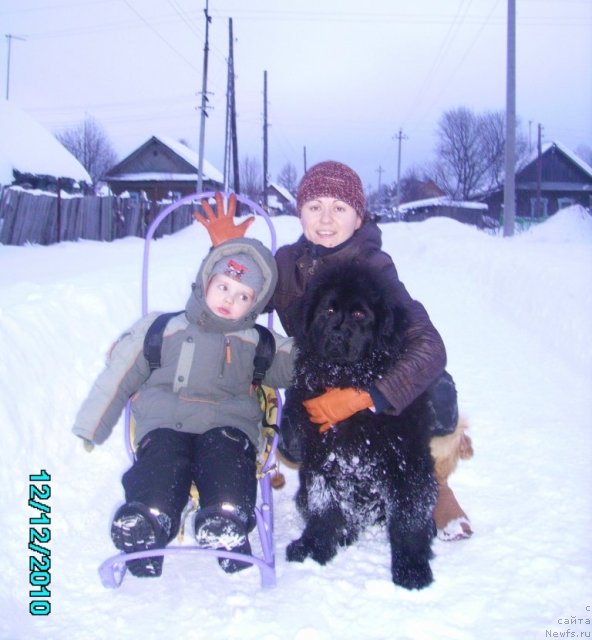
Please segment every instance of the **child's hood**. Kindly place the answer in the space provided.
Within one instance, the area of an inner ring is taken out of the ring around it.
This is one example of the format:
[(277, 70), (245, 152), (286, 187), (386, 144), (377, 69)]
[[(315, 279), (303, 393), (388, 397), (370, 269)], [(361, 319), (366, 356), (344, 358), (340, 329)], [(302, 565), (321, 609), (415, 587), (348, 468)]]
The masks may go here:
[[(212, 248), (204, 259), (199, 270), (186, 306), (186, 312), (188, 320), (201, 326), (206, 330), (227, 332), (252, 327), (256, 322), (258, 316), (264, 309), (273, 294), (278, 278), (276, 263), (271, 251), (258, 240), (251, 238), (234, 238), (226, 241), (217, 246)], [(263, 286), (253, 306), (244, 318), (237, 320), (231, 320), (216, 316), (208, 307), (205, 302), (205, 292), (214, 265), (223, 258), (238, 253), (244, 253), (250, 256), (257, 264), (261, 270), (264, 280)]]

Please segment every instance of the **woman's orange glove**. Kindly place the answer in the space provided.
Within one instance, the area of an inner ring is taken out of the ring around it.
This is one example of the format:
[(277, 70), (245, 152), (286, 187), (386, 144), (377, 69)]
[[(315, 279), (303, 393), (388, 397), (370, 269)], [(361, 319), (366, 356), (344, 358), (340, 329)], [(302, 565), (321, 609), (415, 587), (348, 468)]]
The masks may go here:
[(308, 400), (304, 400), (303, 404), (307, 411), (312, 422), (319, 425), (319, 432), (323, 433), (339, 422), (348, 418), (360, 411), (374, 407), (371, 396), (368, 392), (353, 388), (333, 388), (327, 390), (324, 394)]
[(214, 212), (206, 199), (202, 199), (201, 203), (205, 213), (205, 216), (197, 212), (192, 213), (196, 220), (205, 227), (209, 234), (214, 247), (231, 238), (239, 238), (244, 236), (248, 228), (255, 219), (254, 215), (248, 218), (238, 225), (234, 225), (234, 220), (236, 211), (237, 199), (234, 193), (230, 194), (228, 204), (228, 212), (224, 211), (223, 197), (221, 192), (216, 192), (214, 196), (216, 204), (216, 212)]

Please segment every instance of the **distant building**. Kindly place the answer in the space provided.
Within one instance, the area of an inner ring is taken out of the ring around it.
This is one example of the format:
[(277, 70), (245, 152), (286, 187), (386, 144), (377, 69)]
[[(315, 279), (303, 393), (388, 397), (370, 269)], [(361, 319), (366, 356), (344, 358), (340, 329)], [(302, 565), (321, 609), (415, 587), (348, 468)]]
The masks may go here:
[[(535, 154), (528, 160), (526, 165), (516, 173), (515, 180), (516, 204), (516, 212), (518, 216), (537, 218), (552, 215), (560, 209), (575, 204), (579, 204), (587, 208), (592, 208), (592, 167), (561, 143), (552, 141), (542, 145), (541, 155)], [(503, 187), (483, 199), (489, 206), (490, 215), (498, 220), (502, 218), (504, 196)]]
[[(147, 198), (154, 201), (175, 200), (196, 192), (199, 162), (199, 155), (184, 144), (166, 136), (153, 136), (107, 172), (104, 179), (113, 193), (117, 195), (127, 192), (134, 198)], [(222, 189), (224, 180), (221, 172), (204, 159), (203, 164), (203, 178), (202, 185), (203, 191), (214, 191)]]
[(482, 228), (491, 226), (491, 222), (488, 216), (488, 208), (487, 204), (475, 202), (457, 201), (453, 200), (446, 196), (442, 196), (405, 203), (399, 206), (399, 219), (408, 222), (418, 222), (434, 217), (447, 217), (463, 223), (470, 224)]
[(276, 183), (269, 183), (267, 187), (267, 197), (268, 207), (271, 214), (281, 214), (296, 215), (296, 199), (287, 188)]

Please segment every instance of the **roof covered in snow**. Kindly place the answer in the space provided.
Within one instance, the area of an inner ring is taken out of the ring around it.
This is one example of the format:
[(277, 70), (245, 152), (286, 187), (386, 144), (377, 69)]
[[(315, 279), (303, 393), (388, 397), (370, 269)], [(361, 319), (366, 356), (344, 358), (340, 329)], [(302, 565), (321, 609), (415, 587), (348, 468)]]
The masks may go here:
[(478, 209), (482, 210), (487, 209), (487, 205), (482, 203), (467, 201), (455, 201), (446, 196), (437, 197), (407, 202), (399, 206), (399, 211), (403, 212), (422, 208), (439, 207), (450, 207), (468, 209)]
[(295, 206), (296, 206), (296, 199), (288, 189), (282, 185), (273, 181), (272, 183), (269, 183), (269, 187), (275, 189), (286, 201)]
[[(149, 181), (196, 181), (199, 167), (199, 154), (185, 144), (165, 135), (153, 135), (121, 161), (107, 173), (107, 179), (111, 182), (151, 180)], [(155, 144), (165, 147), (183, 162), (179, 165), (174, 163), (169, 165), (170, 170), (163, 170), (161, 162), (156, 162), (153, 167), (151, 151)], [(220, 184), (224, 184), (224, 177), (220, 171), (204, 158), (202, 168), (204, 181), (209, 181)], [(187, 165), (191, 167), (196, 171), (184, 171)]]
[[(592, 167), (565, 145), (557, 141), (549, 141), (542, 144), (541, 149), (541, 155), (543, 155), (553, 147), (555, 147), (560, 151), (576, 165), (582, 169), (591, 179), (592, 177)], [(525, 166), (527, 166), (536, 161), (538, 157), (538, 152), (536, 149), (528, 159)]]
[[(155, 137), (184, 159), (191, 164), (197, 169), (199, 168), (199, 154), (184, 144), (168, 136), (163, 135), (159, 135)], [(223, 174), (209, 162), (204, 157), (203, 162), (203, 174), (204, 179), (208, 179), (216, 182), (223, 183), (224, 179)]]
[(0, 104), (0, 185), (9, 185), (13, 183), (14, 177), (13, 171), (16, 170), (22, 173), (72, 179), (81, 182), (92, 183), (90, 176), (79, 161), (46, 129), (33, 118), (10, 102), (1, 99)]

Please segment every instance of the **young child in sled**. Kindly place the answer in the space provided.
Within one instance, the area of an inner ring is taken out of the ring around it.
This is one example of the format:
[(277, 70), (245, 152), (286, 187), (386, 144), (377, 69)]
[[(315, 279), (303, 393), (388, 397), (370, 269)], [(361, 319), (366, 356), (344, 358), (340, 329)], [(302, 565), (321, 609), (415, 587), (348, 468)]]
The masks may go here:
[[(130, 395), (136, 426), (137, 459), (122, 478), (126, 502), (115, 512), (110, 533), (116, 548), (128, 553), (165, 547), (177, 534), (193, 481), (198, 489), (200, 506), (193, 523), (197, 546), (250, 554), (248, 535), (255, 525), (254, 511), (257, 491), (256, 459), (260, 441), (261, 408), (253, 384), (254, 357), (259, 336), (253, 325), (270, 298), (277, 281), (276, 263), (270, 251), (256, 239), (236, 237), (216, 245), (203, 260), (184, 312), (171, 318), (164, 330), (160, 366), (152, 372), (143, 352), (145, 334), (159, 313), (147, 314), (122, 335), (110, 351), (106, 368), (98, 377), (77, 416), (72, 432), (89, 443), (100, 444), (108, 438)], [(276, 352), (262, 382), (272, 387), (286, 387), (291, 381), (293, 358), (292, 340), (274, 333)], [(128, 561), (128, 567), (134, 576), (160, 576), (164, 558), (152, 557)], [(219, 557), (219, 565), (229, 574), (248, 567), (250, 563)]]

